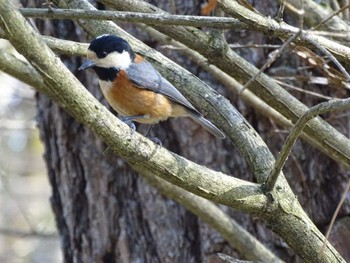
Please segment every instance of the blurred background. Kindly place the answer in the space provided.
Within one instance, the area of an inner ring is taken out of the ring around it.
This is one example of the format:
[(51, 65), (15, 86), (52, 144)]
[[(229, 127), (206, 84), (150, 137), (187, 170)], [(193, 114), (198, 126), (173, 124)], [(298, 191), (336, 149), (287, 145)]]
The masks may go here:
[[(36, 110), (34, 97), (35, 93), (32, 88), (12, 77), (0, 71), (0, 212), (0, 262), (12, 263), (23, 262), (34, 262), (38, 263), (45, 262), (62, 262), (59, 240), (56, 230), (56, 226), (50, 203), (51, 188), (47, 177), (45, 164), (43, 158), (43, 146), (40, 140), (35, 120)], [(0, 47), (15, 54), (15, 51), (7, 41), (0, 39)]]

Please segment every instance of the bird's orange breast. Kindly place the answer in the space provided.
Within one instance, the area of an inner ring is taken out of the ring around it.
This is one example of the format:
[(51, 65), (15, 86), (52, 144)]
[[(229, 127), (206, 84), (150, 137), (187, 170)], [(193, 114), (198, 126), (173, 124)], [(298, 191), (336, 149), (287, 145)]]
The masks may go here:
[(141, 88), (139, 88), (129, 81), (126, 71), (120, 71), (112, 86), (107, 90), (103, 90), (102, 85), (101, 87), (106, 98), (110, 105), (119, 113), (125, 116), (145, 116), (142, 118), (135, 119), (135, 121), (143, 123), (156, 123), (160, 121), (165, 120), (172, 116), (176, 107), (173, 102), (163, 95), (152, 91)]

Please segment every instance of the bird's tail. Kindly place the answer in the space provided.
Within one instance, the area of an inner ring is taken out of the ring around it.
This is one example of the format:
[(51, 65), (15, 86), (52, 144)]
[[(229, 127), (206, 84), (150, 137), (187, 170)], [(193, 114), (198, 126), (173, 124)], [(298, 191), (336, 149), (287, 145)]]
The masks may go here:
[(189, 116), (190, 118), (199, 124), (204, 128), (211, 133), (216, 137), (220, 139), (224, 139), (225, 137), (224, 133), (218, 129), (215, 125), (205, 118), (197, 113), (196, 113), (189, 111), (188, 110)]

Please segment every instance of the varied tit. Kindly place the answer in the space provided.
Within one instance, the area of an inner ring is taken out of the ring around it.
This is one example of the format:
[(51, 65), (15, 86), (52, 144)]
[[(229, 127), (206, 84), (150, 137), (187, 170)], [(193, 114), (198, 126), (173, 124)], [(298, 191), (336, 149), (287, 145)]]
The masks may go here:
[(226, 137), (216, 126), (202, 116), (187, 99), (150, 64), (139, 55), (134, 53), (127, 41), (119, 37), (113, 35), (105, 34), (94, 39), (90, 44), (87, 53), (88, 60), (79, 67), (80, 71), (88, 68), (92, 68), (98, 76), (101, 89), (106, 99), (113, 109), (123, 116), (122, 120), (128, 124), (131, 128), (135, 129), (134, 121), (141, 123), (154, 124), (166, 120), (170, 117), (177, 117), (188, 116), (218, 138), (222, 139)]

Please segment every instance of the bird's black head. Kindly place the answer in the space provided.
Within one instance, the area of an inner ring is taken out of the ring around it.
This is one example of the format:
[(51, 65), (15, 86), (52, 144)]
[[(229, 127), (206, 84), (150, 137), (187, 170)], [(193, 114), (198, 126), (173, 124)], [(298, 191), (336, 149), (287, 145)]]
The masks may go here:
[(132, 60), (134, 59), (135, 55), (128, 42), (122, 38), (119, 37), (114, 35), (106, 34), (95, 38), (90, 44), (89, 48), (88, 49), (96, 54), (98, 58), (103, 58), (107, 56), (111, 53), (116, 52), (121, 54), (125, 51), (129, 53)]
[(87, 52), (87, 56), (88, 60), (84, 64), (79, 67), (80, 71), (89, 68), (93, 68), (98, 74), (102, 69), (114, 70), (127, 69), (132, 62), (135, 58), (135, 54), (126, 40), (114, 35), (106, 34), (95, 38), (90, 44)]

